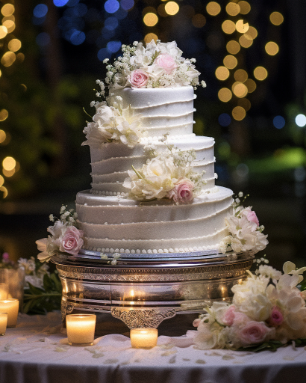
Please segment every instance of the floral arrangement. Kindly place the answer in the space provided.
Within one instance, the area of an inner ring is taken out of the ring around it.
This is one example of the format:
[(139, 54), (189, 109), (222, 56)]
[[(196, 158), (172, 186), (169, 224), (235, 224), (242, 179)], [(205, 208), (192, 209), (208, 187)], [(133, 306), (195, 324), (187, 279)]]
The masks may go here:
[[(199, 77), (200, 73), (194, 67), (195, 59), (186, 59), (182, 57), (182, 52), (177, 46), (176, 42), (162, 43), (157, 39), (157, 43), (153, 40), (144, 46), (143, 43), (135, 41), (132, 46), (122, 45), (122, 49), (123, 55), (118, 57), (113, 64), (108, 64), (109, 59), (105, 59), (107, 72), (105, 80), (105, 84), (100, 81), (101, 90), (100, 94), (105, 95), (105, 85), (110, 89), (120, 89), (125, 87), (140, 88), (149, 88), (174, 87), (191, 85), (195, 87), (199, 85)], [(206, 85), (204, 81), (201, 84), (204, 88)]]
[(18, 266), (24, 268), (25, 272), (25, 288), (29, 287), (29, 284), (36, 287), (41, 288), (43, 287), (43, 280), (45, 275), (46, 275), (50, 276), (49, 267), (47, 264), (41, 264), (41, 262), (37, 262), (33, 256), (29, 259), (22, 258), (18, 259)]
[(139, 169), (128, 170), (129, 177), (125, 179), (123, 186), (130, 190), (131, 197), (141, 201), (166, 198), (172, 200), (177, 204), (184, 204), (192, 202), (193, 198), (201, 192), (202, 186), (207, 182), (202, 179), (203, 173), (197, 173), (193, 171), (192, 163), (196, 158), (195, 150), (183, 151), (178, 149), (171, 145), (166, 145), (166, 151), (157, 152), (154, 148), (150, 147), (150, 154), (152, 158)]
[(51, 235), (46, 238), (35, 241), (38, 249), (41, 253), (37, 255), (40, 261), (49, 261), (51, 257), (57, 253), (64, 253), (76, 256), (83, 245), (83, 232), (77, 228), (77, 213), (75, 213), (73, 209), (67, 210), (67, 206), (63, 205), (60, 210), (60, 218), (58, 219), (51, 214), (49, 218), (51, 222), (55, 222), (53, 226), (49, 226), (47, 230)]
[(134, 147), (139, 141), (139, 139), (145, 134), (141, 128), (141, 116), (138, 114), (134, 114), (132, 108), (123, 108), (122, 97), (117, 96), (115, 97), (108, 97), (107, 101), (97, 102), (92, 102), (90, 106), (95, 106), (96, 112), (91, 123), (89, 121), (83, 131), (86, 136), (86, 141), (81, 144), (84, 145), (88, 145), (94, 148), (100, 148), (103, 143), (112, 142), (120, 142), (130, 147)]
[(242, 252), (251, 251), (255, 254), (265, 248), (268, 244), (267, 235), (263, 235), (264, 225), (259, 226), (259, 221), (256, 214), (250, 206), (245, 208), (240, 204), (247, 198), (241, 191), (236, 198), (234, 198), (232, 213), (226, 217), (225, 221), (229, 234), (228, 236), (224, 237), (219, 246), (219, 250), (223, 253), (225, 253), (232, 250), (238, 253)]
[(255, 351), (266, 349), (274, 350), (278, 347), (285, 345), (290, 341), (295, 341), (296, 344), (306, 344), (306, 308), (305, 303), (306, 291), (301, 291), (296, 287), (303, 279), (302, 273), (306, 270), (306, 266), (299, 269), (291, 262), (286, 262), (283, 267), (284, 274), (268, 265), (260, 265), (253, 275), (250, 271), (246, 280), (232, 287), (232, 291), (234, 294), (231, 306), (225, 302), (214, 302), (212, 306), (205, 308), (206, 312), (193, 322), (198, 331), (194, 339), (197, 347), (201, 349), (221, 349), (226, 348), (236, 350), (242, 348), (249, 348)]

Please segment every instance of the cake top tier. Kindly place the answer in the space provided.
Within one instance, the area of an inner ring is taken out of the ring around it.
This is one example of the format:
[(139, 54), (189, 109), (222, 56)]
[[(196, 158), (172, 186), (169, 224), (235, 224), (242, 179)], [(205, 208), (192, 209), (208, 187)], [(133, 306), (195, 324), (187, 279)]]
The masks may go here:
[[(177, 46), (175, 41), (164, 43), (153, 40), (145, 45), (140, 42), (134, 42), (132, 46), (122, 45), (122, 49), (123, 55), (114, 60), (113, 64), (109, 64), (109, 58), (102, 61), (106, 64), (107, 73), (104, 82), (99, 80), (97, 81), (101, 87), (101, 95), (104, 96), (106, 87), (110, 91), (127, 87), (132, 88), (164, 88), (188, 86), (189, 85), (196, 87), (199, 85), (199, 78), (200, 72), (197, 71), (194, 64), (196, 60), (192, 58), (187, 60), (182, 56), (182, 52)], [(205, 82), (203, 80), (200, 85), (205, 86)]]

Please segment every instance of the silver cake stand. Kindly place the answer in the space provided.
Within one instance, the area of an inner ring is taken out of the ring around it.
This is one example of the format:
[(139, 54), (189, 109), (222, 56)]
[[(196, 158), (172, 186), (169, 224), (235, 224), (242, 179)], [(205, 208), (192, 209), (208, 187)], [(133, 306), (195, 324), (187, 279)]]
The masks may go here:
[(220, 254), (213, 251), (203, 252), (160, 254), (121, 254), (115, 265), (110, 264), (113, 254), (106, 254), (110, 259), (101, 259), (101, 253), (83, 250), (79, 255), (68, 257), (60, 254), (51, 258), (57, 267), (63, 290), (61, 307), (62, 315), (62, 320), (74, 310), (101, 313), (108, 313), (124, 322), (129, 328), (146, 327), (157, 328), (162, 321), (173, 317), (177, 314), (196, 313), (203, 312), (204, 307), (216, 300), (231, 301), (232, 294), (231, 287), (245, 279), (247, 270), (252, 266), (254, 257), (252, 253), (234, 254), (236, 253)]

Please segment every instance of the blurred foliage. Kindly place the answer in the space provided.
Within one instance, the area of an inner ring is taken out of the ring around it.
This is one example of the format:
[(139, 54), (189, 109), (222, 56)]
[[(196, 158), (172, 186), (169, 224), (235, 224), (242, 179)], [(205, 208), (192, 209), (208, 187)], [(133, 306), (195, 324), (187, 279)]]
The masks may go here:
[(28, 284), (29, 287), (24, 289), (24, 299), (23, 312), (27, 314), (45, 314), (48, 312), (55, 310), (60, 310), (61, 305), (62, 287), (58, 275), (54, 272), (49, 275), (45, 273), (43, 280), (43, 288), (36, 287), (29, 283)]

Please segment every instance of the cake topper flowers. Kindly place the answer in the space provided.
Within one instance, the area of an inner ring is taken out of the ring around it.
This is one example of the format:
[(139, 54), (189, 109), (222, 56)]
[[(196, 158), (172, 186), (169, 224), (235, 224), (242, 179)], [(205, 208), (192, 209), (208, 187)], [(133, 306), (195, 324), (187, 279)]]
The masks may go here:
[(129, 177), (125, 179), (123, 186), (130, 190), (131, 197), (141, 201), (166, 198), (172, 200), (177, 204), (184, 204), (192, 202), (193, 198), (201, 192), (202, 186), (207, 182), (201, 178), (204, 173), (197, 173), (193, 170), (192, 163), (196, 158), (195, 150), (183, 151), (178, 149), (171, 145), (165, 144), (165, 150), (158, 152), (155, 150), (151, 150), (151, 158), (139, 169), (128, 170)]
[[(100, 94), (105, 97), (105, 86), (111, 90), (119, 89), (127, 87), (136, 88), (157, 88), (187, 86), (190, 85), (196, 88), (199, 84), (199, 74), (194, 65), (196, 59), (186, 59), (182, 56), (182, 52), (177, 46), (175, 41), (164, 43), (153, 40), (145, 45), (143, 43), (135, 41), (132, 46), (122, 45), (122, 49), (123, 55), (118, 57), (111, 65), (108, 59), (103, 60), (106, 65), (107, 73)], [(201, 84), (204, 88), (207, 85), (202, 80)]]
[(234, 200), (232, 213), (225, 218), (225, 223), (229, 233), (221, 242), (218, 249), (223, 253), (225, 253), (232, 250), (238, 253), (242, 252), (251, 251), (255, 254), (265, 248), (268, 244), (267, 235), (263, 235), (264, 226), (260, 225), (256, 214), (250, 206), (245, 208), (241, 204), (241, 199), (245, 200), (247, 196), (243, 197), (243, 193), (241, 191), (238, 196)]
[(52, 256), (58, 253), (66, 253), (70, 255), (77, 255), (79, 251), (82, 247), (84, 242), (83, 239), (83, 231), (76, 228), (77, 222), (76, 220), (77, 216), (73, 209), (67, 210), (67, 206), (63, 205), (60, 210), (60, 220), (51, 214), (49, 218), (51, 222), (55, 222), (53, 226), (49, 226), (47, 230), (51, 235), (47, 237), (36, 241), (37, 248), (42, 253), (38, 254), (38, 259), (43, 262), (48, 262)]

